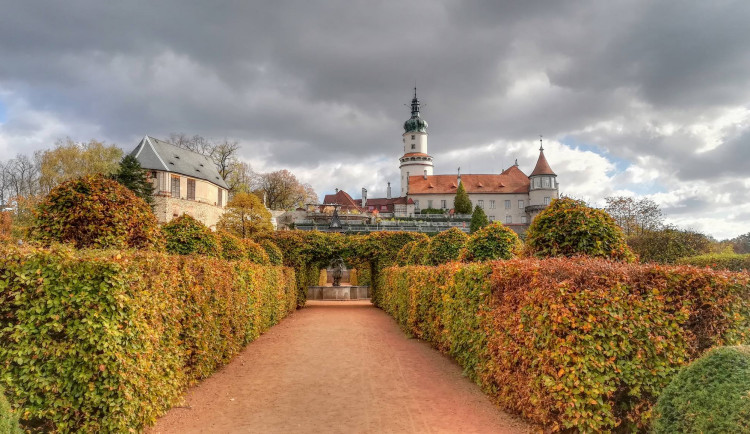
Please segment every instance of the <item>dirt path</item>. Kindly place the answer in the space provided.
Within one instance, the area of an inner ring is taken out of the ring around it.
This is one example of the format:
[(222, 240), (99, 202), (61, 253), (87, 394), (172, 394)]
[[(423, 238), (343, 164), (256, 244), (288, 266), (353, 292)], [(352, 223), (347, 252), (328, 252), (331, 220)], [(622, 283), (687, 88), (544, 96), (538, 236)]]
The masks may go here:
[(391, 318), (368, 302), (332, 302), (310, 301), (306, 308), (295, 313), (251, 344), (226, 367), (188, 392), (185, 401), (188, 408), (173, 408), (151, 429), (150, 433), (251, 433), (301, 432), (340, 433), (399, 432), (495, 433), (526, 432), (529, 427), (493, 406), (477, 387), (462, 375), (458, 365), (420, 341), (407, 338)]

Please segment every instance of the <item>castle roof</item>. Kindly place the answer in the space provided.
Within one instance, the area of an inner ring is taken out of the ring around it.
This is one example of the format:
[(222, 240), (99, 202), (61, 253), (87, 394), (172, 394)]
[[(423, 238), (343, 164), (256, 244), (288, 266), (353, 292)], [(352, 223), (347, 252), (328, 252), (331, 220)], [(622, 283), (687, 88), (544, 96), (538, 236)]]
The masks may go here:
[(146, 135), (131, 153), (138, 161), (143, 169), (156, 170), (180, 174), (207, 181), (226, 189), (230, 188), (220, 175), (214, 162), (206, 156), (195, 152), (180, 148), (167, 142)]
[(325, 195), (323, 203), (326, 204), (337, 204), (342, 206), (346, 210), (356, 209), (358, 210), (360, 209), (359, 205), (349, 194), (342, 190), (340, 190), (334, 194)]
[(540, 149), (540, 154), (537, 162), (535, 167), (530, 176), (541, 175), (552, 175), (557, 176), (552, 170), (545, 157), (542, 149)]
[[(474, 194), (488, 193), (495, 194), (529, 193), (530, 179), (516, 166), (512, 166), (499, 174), (471, 174), (461, 175), (461, 180), (467, 193)], [(455, 194), (458, 187), (458, 175), (430, 175), (426, 176), (409, 176), (408, 194)]]

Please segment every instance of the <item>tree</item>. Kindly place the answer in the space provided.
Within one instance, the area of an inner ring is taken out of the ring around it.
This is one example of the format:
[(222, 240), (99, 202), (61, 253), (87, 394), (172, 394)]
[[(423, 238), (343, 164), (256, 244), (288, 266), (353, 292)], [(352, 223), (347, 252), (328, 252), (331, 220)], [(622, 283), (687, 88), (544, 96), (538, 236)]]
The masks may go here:
[(641, 234), (645, 231), (651, 231), (658, 230), (663, 224), (663, 218), (662, 213), (658, 205), (650, 199), (644, 198), (637, 200), (631, 197), (620, 196), (604, 198), (607, 203), (605, 209), (612, 217), (622, 229), (626, 236)]
[(239, 192), (250, 193), (256, 189), (255, 186), (257, 182), (258, 176), (253, 170), (250, 164), (243, 161), (236, 160), (232, 163), (227, 180), (226, 181), (229, 187), (230, 192), (235, 193), (241, 193)]
[(472, 211), (472, 205), (468, 195), (465, 190), (463, 183), (459, 182), (456, 195), (454, 201), (454, 207), (455, 213), (460, 214), (470, 214)]
[(114, 145), (109, 145), (92, 139), (86, 143), (76, 143), (71, 138), (57, 141), (54, 149), (44, 151), (37, 155), (39, 163), (39, 187), (42, 194), (46, 194), (59, 184), (68, 180), (84, 176), (97, 174), (110, 175), (117, 171), (123, 153), (121, 149)]
[(292, 173), (285, 169), (279, 171), (262, 174), (258, 178), (259, 180), (255, 194), (262, 198), (265, 197), (265, 202), (267, 207), (273, 210), (294, 209), (311, 202), (317, 203), (318, 197), (313, 188), (308, 184), (301, 184)]
[(271, 216), (270, 212), (265, 208), (258, 197), (249, 193), (238, 193), (227, 203), (225, 211), (218, 222), (217, 227), (241, 238), (249, 238), (263, 232), (267, 232), (272, 230), (272, 225), (270, 220)]
[(741, 254), (750, 253), (750, 232), (739, 236), (733, 239), (729, 240), (735, 253)]
[(142, 168), (137, 159), (131, 155), (127, 155), (121, 161), (118, 171), (112, 175), (112, 178), (132, 191), (136, 196), (141, 198), (151, 206), (153, 203), (153, 185), (148, 179), (146, 170)]
[(460, 258), (461, 259), (468, 262), (477, 262), (502, 259), (509, 259), (521, 252), (522, 246), (521, 242), (516, 233), (499, 222), (492, 222), (492, 223), (480, 229), (472, 234), (466, 244)]
[(470, 233), (473, 233), (489, 224), (489, 220), (486, 215), (483, 209), (478, 204), (474, 210), (471, 220), (470, 225)]
[(160, 248), (163, 243), (162, 235), (155, 216), (147, 204), (122, 185), (101, 175), (97, 174), (74, 179), (55, 187), (39, 205), (36, 210), (34, 222), (31, 228), (31, 237), (46, 245), (56, 242), (71, 244), (78, 248)]

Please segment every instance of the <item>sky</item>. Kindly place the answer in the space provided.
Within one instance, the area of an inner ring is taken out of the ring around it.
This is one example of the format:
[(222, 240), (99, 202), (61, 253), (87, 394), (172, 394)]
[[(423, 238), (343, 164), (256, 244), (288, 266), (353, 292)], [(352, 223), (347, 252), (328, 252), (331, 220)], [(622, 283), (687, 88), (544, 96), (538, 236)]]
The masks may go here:
[(460, 1), (456, 0), (394, 1), (179, 1), (173, 0), (112, 2), (73, 0), (58, 2), (0, 0), (0, 160), (46, 148), (66, 136), (78, 141), (101, 139), (130, 151), (146, 133), (165, 140), (173, 131), (241, 142), (240, 157), (261, 172), (289, 168), (301, 181), (310, 183), (321, 196), (339, 187), (358, 197), (363, 186), (371, 197), (383, 196), (388, 180), (398, 192), (401, 136), (415, 82), (429, 128), (429, 152), (434, 157), (435, 173), (498, 173), (518, 160), (521, 170), (530, 174), (538, 155), (539, 135), (543, 135), (546, 158), (557, 175), (561, 192), (603, 207), (605, 197), (619, 195), (651, 198), (660, 205), (669, 223), (724, 239), (750, 232), (750, 7), (748, 1), (640, 1)]

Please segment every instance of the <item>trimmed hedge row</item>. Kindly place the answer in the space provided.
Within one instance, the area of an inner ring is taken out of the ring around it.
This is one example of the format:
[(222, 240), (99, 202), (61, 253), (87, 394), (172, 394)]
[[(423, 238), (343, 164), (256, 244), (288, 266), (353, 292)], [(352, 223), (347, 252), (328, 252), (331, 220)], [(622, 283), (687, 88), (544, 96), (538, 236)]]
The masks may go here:
[(692, 265), (702, 267), (710, 267), (716, 269), (725, 269), (735, 271), (739, 271), (750, 270), (750, 254), (720, 253), (722, 254), (711, 254), (701, 255), (683, 258), (677, 260), (677, 263), (685, 265)]
[(413, 266), (388, 268), (381, 273), (377, 303), (413, 335), (431, 342), (439, 350), (454, 357), (475, 381), (501, 406), (554, 430), (606, 431), (616, 429), (646, 429), (655, 399), (681, 367), (715, 345), (750, 343), (750, 275), (689, 267), (628, 264), (588, 258), (558, 259), (522, 259), (471, 264), (451, 263), (437, 267)]
[(258, 265), (247, 261), (227, 261), (211, 257), (175, 256), (153, 252), (79, 251), (60, 247), (49, 250), (5, 248), (0, 252), (0, 384), (4, 386), (10, 400), (20, 411), (21, 421), (27, 429), (60, 432), (127, 432), (131, 429), (139, 431), (178, 401), (185, 387), (209, 375), (236, 355), (246, 344), (294, 310), (296, 301), (293, 271), (288, 268)]

